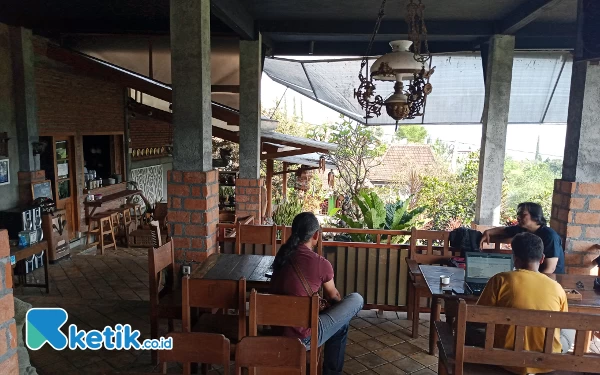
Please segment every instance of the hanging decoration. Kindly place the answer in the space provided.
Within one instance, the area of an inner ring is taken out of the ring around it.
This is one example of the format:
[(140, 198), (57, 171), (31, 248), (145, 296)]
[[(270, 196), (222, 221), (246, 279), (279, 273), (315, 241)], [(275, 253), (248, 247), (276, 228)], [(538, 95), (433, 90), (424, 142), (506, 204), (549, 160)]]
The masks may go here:
[(326, 161), (324, 156), (320, 156), (319, 163), (319, 170), (322, 174), (323, 173), (326, 171)]
[[(367, 59), (371, 52), (372, 45), (380, 26), (383, 17), (386, 0), (383, 0), (381, 6), (373, 33), (365, 56), (362, 61), (359, 74), (360, 84), (353, 94), (365, 112), (366, 119), (381, 115), (381, 107), (385, 105), (387, 114), (397, 122), (406, 119), (412, 119), (418, 116), (422, 116), (426, 98), (432, 90), (432, 85), (428, 82), (435, 69), (429, 69), (429, 64), (431, 57), (428, 46), (427, 37), (427, 31), (424, 18), (424, 6), (421, 0), (417, 3), (413, 0), (409, 0), (406, 12), (406, 21), (408, 25), (408, 41), (399, 40), (390, 42), (393, 51), (382, 56), (371, 65), (370, 76), (363, 75), (363, 69), (367, 69)], [(379, 95), (375, 94), (374, 80), (383, 81), (395, 81), (394, 93), (385, 100)], [(403, 81), (408, 81), (406, 88)]]
[(335, 175), (333, 171), (334, 170), (330, 170), (330, 171), (328, 174), (328, 186), (332, 189), (334, 189), (335, 185)]

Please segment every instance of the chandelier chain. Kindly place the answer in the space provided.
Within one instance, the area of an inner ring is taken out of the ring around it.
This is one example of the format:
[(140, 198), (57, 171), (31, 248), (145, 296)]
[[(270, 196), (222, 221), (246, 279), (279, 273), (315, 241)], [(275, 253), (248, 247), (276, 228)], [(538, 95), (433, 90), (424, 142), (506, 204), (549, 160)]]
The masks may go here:
[(369, 54), (370, 55), (375, 38), (379, 31), (381, 24), (383, 18), (385, 13), (384, 14), (386, 2), (388, 0), (383, 0), (380, 7), (377, 18), (375, 26), (369, 42), (367, 50), (363, 58), (361, 65), (361, 71), (367, 64)]

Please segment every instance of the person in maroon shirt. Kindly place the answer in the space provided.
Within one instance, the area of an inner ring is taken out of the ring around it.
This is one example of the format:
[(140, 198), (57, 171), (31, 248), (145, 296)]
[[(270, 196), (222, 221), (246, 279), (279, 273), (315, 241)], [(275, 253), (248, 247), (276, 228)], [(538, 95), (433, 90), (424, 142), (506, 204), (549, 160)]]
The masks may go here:
[[(330, 302), (332, 306), (319, 313), (318, 347), (324, 345), (323, 375), (341, 375), (343, 370), (345, 349), (350, 321), (363, 307), (363, 297), (357, 293), (351, 293), (342, 299), (335, 285), (333, 268), (330, 262), (313, 251), (321, 234), (319, 222), (314, 214), (305, 211), (295, 217), (292, 226), (292, 233), (289, 239), (279, 250), (273, 264), (273, 274), (270, 284), (270, 291), (274, 294), (298, 296), (311, 295), (303, 283), (301, 277), (305, 279), (310, 289), (314, 294), (323, 286), (323, 297)], [(311, 346), (310, 328), (294, 328), (286, 327), (281, 330), (282, 335), (301, 339), (308, 351)]]

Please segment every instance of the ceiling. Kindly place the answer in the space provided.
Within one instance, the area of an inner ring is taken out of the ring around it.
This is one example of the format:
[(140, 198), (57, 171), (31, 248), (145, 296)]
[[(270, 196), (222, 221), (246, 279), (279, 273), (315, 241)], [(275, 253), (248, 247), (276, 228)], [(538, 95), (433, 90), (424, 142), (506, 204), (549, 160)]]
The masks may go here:
[[(335, 55), (358, 56), (364, 54), (373, 29), (380, 3), (373, 0), (211, 0), (211, 30), (213, 34), (235, 35), (245, 39), (254, 39), (259, 30), (272, 55), (308, 55), (311, 41), (315, 41), (313, 51), (315, 55)], [(423, 0), (430, 42), (430, 50), (435, 53), (478, 50), (481, 43), (494, 34), (503, 33), (516, 35), (516, 48), (522, 50), (552, 49), (571, 50), (575, 44), (577, 0)], [(169, 0), (3, 0), (0, 4), (0, 22), (33, 28), (37, 33), (57, 38), (87, 34), (108, 34), (167, 35), (169, 30)], [(388, 41), (406, 37), (405, 7), (408, 0), (388, 0), (379, 36), (373, 47), (372, 55), (382, 54), (389, 50)]]

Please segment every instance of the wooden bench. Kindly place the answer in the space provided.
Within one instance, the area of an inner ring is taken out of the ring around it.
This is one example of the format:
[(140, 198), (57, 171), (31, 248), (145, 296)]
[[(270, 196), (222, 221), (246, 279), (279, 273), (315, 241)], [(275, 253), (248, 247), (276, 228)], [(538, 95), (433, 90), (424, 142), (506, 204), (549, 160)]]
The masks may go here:
[[(446, 306), (447, 322), (436, 321), (435, 325), (438, 336), (439, 360), (438, 375), (513, 374), (499, 366), (540, 368), (556, 370), (553, 374), (568, 375), (566, 374), (596, 373), (600, 368), (600, 354), (586, 353), (587, 348), (588, 332), (600, 328), (600, 315), (560, 312), (529, 310), (469, 305), (461, 299), (448, 300)], [(577, 331), (574, 350), (566, 354), (554, 353), (552, 348), (556, 329), (571, 329)], [(496, 325), (508, 324), (515, 326), (515, 342), (513, 350), (494, 348), (494, 337)], [(535, 327), (546, 328), (544, 344), (540, 351), (524, 351), (524, 346), (526, 327)], [(485, 324), (485, 345), (481, 347), (465, 345), (467, 322)]]

